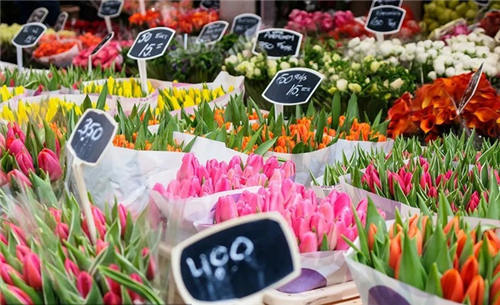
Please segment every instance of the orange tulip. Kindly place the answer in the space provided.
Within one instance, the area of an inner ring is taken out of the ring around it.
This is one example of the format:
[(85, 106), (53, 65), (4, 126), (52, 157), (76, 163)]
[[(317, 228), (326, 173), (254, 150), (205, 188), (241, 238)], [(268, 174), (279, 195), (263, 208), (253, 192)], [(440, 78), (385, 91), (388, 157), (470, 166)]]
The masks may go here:
[(476, 275), (472, 280), (472, 281), (466, 292), (465, 297), (464, 299), (468, 297), (470, 301), (471, 305), (482, 305), (483, 302), (485, 286), (483, 278), (479, 275)]
[(479, 252), (481, 248), (483, 241), (479, 241), (479, 242), (475, 244), (473, 248), (473, 252), (475, 257), (478, 258)]
[(377, 232), (377, 226), (373, 223), (371, 223), (369, 228), (368, 235), (368, 241), (369, 249), (372, 251), (375, 240), (375, 235)]
[(490, 289), (490, 295), (489, 293), (490, 299), (490, 304), (492, 301), (496, 301), (495, 304), (500, 304), (499, 300), (500, 300), (500, 278), (498, 278), (491, 284)]
[(458, 216), (455, 216), (452, 220), (448, 222), (448, 224), (444, 227), (443, 232), (446, 234), (448, 234), (452, 228), (453, 227), (455, 231), (456, 235), (458, 235), (459, 229), (459, 225)]
[(457, 249), (456, 253), (459, 258), (461, 255), (467, 239), (467, 237), (463, 230), (459, 230), (458, 234), (457, 235)]
[(440, 283), (441, 281), (441, 286), (444, 298), (450, 300), (457, 302), (462, 302), (464, 297), (464, 291), (463, 282), (460, 275), (456, 269), (450, 269), (445, 272), (441, 278)]
[(474, 256), (470, 256), (466, 261), (462, 267), (460, 274), (464, 284), (464, 287), (467, 288), (472, 281), (474, 277), (478, 274), (479, 270), (479, 265), (477, 260)]
[(394, 270), (396, 269), (396, 265), (400, 256), (402, 251), (401, 246), (401, 240), (402, 234), (400, 231), (396, 236), (395, 238), (391, 239), (390, 243), (390, 247), (389, 264)]
[(490, 246), (491, 246), (494, 251), (493, 255), (495, 255), (497, 254), (500, 248), (500, 240), (497, 236), (494, 231), (490, 230), (489, 230), (484, 233), (485, 234)]
[(500, 273), (500, 264), (498, 264), (494, 270), (493, 273), (493, 275), (496, 275), (499, 271)]

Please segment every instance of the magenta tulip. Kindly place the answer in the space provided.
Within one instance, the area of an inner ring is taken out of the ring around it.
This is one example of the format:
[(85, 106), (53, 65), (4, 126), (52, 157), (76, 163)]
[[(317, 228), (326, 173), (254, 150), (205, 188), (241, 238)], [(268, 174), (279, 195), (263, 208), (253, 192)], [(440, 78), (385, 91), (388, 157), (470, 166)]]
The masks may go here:
[(40, 260), (37, 255), (33, 253), (30, 253), (24, 256), (23, 265), (23, 276), (28, 285), (29, 285), (37, 290), (41, 290), (42, 286), (41, 272), (40, 265)]
[(221, 223), (222, 222), (233, 218), (238, 217), (237, 209), (236, 204), (232, 196), (223, 196), (225, 197), (220, 197), (216, 204), (215, 213), (215, 219), (217, 223)]
[(57, 223), (56, 226), (55, 231), (57, 236), (62, 240), (67, 240), (69, 233), (69, 228), (67, 224), (63, 223)]
[(122, 303), (122, 301), (119, 292), (118, 294), (111, 291), (109, 291), (104, 295), (103, 300), (104, 305), (121, 305)]
[[(113, 280), (109, 278), (106, 278), (106, 281), (110, 290), (110, 292), (112, 292), (118, 295), (122, 294), (121, 293), (121, 289), (119, 284)], [(120, 268), (115, 264), (111, 264), (110, 263), (109, 268), (116, 271), (120, 271)]]
[(92, 278), (87, 272), (83, 271), (79, 273), (79, 274), (76, 281), (76, 286), (78, 291), (83, 298), (86, 298), (90, 291), (91, 291), (93, 283), (93, 279)]
[(77, 278), (80, 273), (80, 271), (77, 265), (72, 261), (68, 258), (66, 258), (64, 264), (66, 272), (75, 276)]
[(142, 253), (142, 257), (145, 258), (149, 255), (149, 261), (147, 269), (146, 276), (148, 280), (153, 280), (156, 274), (157, 270), (156, 264), (154, 259), (151, 255), (149, 248), (145, 247), (147, 248), (143, 248)]
[(6, 263), (0, 263), (0, 274), (4, 282), (11, 285), (15, 285), (13, 281), (12, 282), (11, 274), (14, 273), (17, 277), (22, 278), (21, 274), (15, 269), (13, 267)]
[(27, 150), (23, 142), (19, 139), (15, 139), (10, 142), (10, 144), (8, 141), (6, 147), (11, 154), (15, 156), (16, 155), (20, 152), (27, 152)]
[(121, 231), (121, 236), (123, 237), (125, 234), (127, 223), (127, 219), (128, 211), (126, 207), (124, 205), (120, 204), (118, 206), (118, 212), (120, 221)]
[(16, 298), (17, 299), (15, 303), (21, 305), (32, 305), (34, 304), (30, 297), (24, 291), (17, 287), (12, 285), (7, 285), (7, 290), (8, 288), (9, 292), (13, 294)]
[(318, 250), (318, 246), (316, 234), (314, 234), (314, 233), (310, 231), (306, 233), (301, 237), (299, 245), (299, 249), (301, 253), (314, 252)]
[(59, 179), (62, 175), (62, 171), (61, 166), (59, 162), (59, 159), (55, 153), (51, 150), (47, 148), (43, 148), (40, 152), (38, 156), (38, 162), (40, 169), (47, 173), (52, 181)]
[(96, 254), (98, 254), (102, 251), (106, 249), (109, 245), (109, 243), (104, 241), (100, 239), (98, 239), (96, 243)]
[[(130, 297), (130, 298), (134, 304), (142, 303), (143, 302), (143, 298), (137, 293), (134, 291), (130, 289), (128, 289), (128, 293)], [(130, 275), (130, 278), (134, 281), (139, 282), (137, 283), (142, 283), (142, 279), (138, 274), (134, 273)]]

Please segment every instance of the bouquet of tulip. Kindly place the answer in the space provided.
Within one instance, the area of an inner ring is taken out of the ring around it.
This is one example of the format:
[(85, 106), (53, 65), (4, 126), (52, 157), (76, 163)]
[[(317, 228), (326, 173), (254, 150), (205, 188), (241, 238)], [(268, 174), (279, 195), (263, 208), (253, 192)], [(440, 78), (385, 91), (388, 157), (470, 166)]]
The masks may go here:
[(111, 95), (119, 96), (129, 98), (133, 97), (134, 98), (146, 97), (154, 92), (154, 89), (150, 81), (148, 79), (148, 92), (145, 92), (142, 90), (140, 82), (136, 79), (132, 78), (120, 80), (116, 80), (110, 75), (105, 82), (101, 81), (101, 82), (92, 81), (87, 84), (83, 84), (81, 87), (81, 91), (85, 94), (97, 93), (101, 93), (104, 87), (107, 87), (107, 92)]
[(202, 9), (193, 9), (175, 8), (177, 9), (164, 10), (165, 13), (163, 23), (167, 27), (174, 29), (178, 33), (194, 34), (199, 32), (203, 26), (211, 22), (219, 20), (219, 14), (217, 10), (212, 9), (208, 10)]
[(183, 108), (193, 107), (202, 103), (208, 103), (234, 90), (234, 86), (230, 86), (225, 92), (222, 85), (213, 89), (209, 89), (207, 85), (202, 83), (202, 89), (190, 87), (189, 89), (181, 87), (177, 88), (174, 83), (174, 87), (161, 89), (159, 90), (158, 101), (158, 110), (161, 111), (165, 108), (169, 111), (176, 110)]
[(351, 11), (337, 11), (334, 16), (335, 27), (331, 32), (330, 30), (329, 36), (337, 40), (346, 38), (348, 39), (357, 37), (362, 38), (369, 37), (373, 35), (373, 34), (367, 31), (362, 23), (357, 21)]
[(29, 196), (23, 199), (10, 199), (3, 194), (2, 199), (5, 213), (0, 232), (0, 270), (2, 280), (0, 284), (2, 300), (8, 304), (129, 304), (138, 303), (161, 304), (162, 301), (151, 282), (157, 272), (150, 241), (155, 240), (143, 214), (137, 220), (133, 220), (131, 213), (120, 203), (102, 210), (92, 205), (92, 216), (97, 230), (97, 240), (93, 243), (90, 236), (87, 221), (74, 197), (68, 195), (59, 203), (44, 179), (36, 179), (36, 186), (46, 197), (40, 196), (41, 201), (47, 201), (49, 206), (35, 202), (36, 194), (28, 190)]
[(302, 10), (295, 9), (290, 13), (288, 22), (285, 28), (304, 33), (305, 34), (312, 34), (321, 35), (322, 33), (326, 33), (333, 29), (335, 22), (334, 23), (335, 17), (328, 13), (319, 11), (309, 12)]
[[(399, 98), (388, 112), (388, 117), (391, 121), (388, 127), (388, 134), (394, 137), (403, 134), (414, 134), (421, 131), (429, 138), (435, 138), (448, 129), (463, 125), (469, 128), (475, 128), (480, 134), (494, 138), (500, 137), (500, 97), (483, 74), (475, 93), (467, 105), (458, 105), (473, 73), (468, 73), (448, 78), (439, 78), (431, 84), (424, 85), (417, 90), (414, 99), (408, 92)], [(465, 107), (458, 117), (456, 108), (461, 106)]]
[[(95, 55), (92, 58), (92, 66), (95, 68), (100, 67), (104, 69), (111, 67), (113, 67), (117, 70), (121, 70), (123, 62), (123, 58), (121, 54), (122, 46), (130, 46), (132, 42), (128, 41), (111, 41)], [(73, 58), (73, 65), (78, 66), (84, 68), (88, 68), (88, 58), (93, 50), (93, 47), (81, 50), (78, 55)]]
[(25, 93), (25, 88), (22, 86), (12, 87), (8, 87), (4, 85), (0, 87), (0, 102), (4, 102), (14, 97), (24, 95)]
[(254, 186), (263, 186), (268, 184), (275, 180), (291, 178), (295, 173), (295, 167), (293, 162), (287, 161), (280, 164), (276, 157), (271, 157), (264, 162), (263, 157), (259, 155), (250, 155), (244, 163), (239, 156), (234, 156), (228, 164), (224, 161), (220, 162), (214, 159), (207, 161), (206, 165), (201, 165), (198, 160), (192, 153), (188, 153), (183, 157), (181, 166), (177, 172), (176, 179), (172, 180), (166, 188), (158, 182), (155, 186), (153, 190), (170, 199), (182, 199), (194, 197), (201, 197), (220, 192), (239, 189)]
[(136, 26), (142, 27), (144, 26), (148, 28), (152, 28), (163, 25), (162, 24), (160, 11), (157, 10), (153, 8), (152, 9), (148, 9), (145, 13), (142, 13), (138, 12), (131, 15), (128, 20), (131, 26), (138, 25)]
[(404, 221), (399, 217), (388, 229), (383, 219), (376, 213), (363, 224), (356, 215), (356, 222), (360, 240), (355, 244), (350, 243), (354, 251), (347, 261), (362, 296), (363, 302), (370, 300), (378, 303), (397, 302), (397, 304), (419, 304), (424, 301), (434, 304), (457, 304), (443, 301), (443, 299), (466, 304), (498, 304), (500, 297), (500, 289), (498, 253), (500, 249), (500, 241), (497, 228), (479, 223), (463, 217), (448, 218), (446, 213), (442, 209), (435, 221), (427, 216), (417, 215)]
[(53, 40), (42, 43), (41, 42), (33, 53), (33, 56), (36, 58), (46, 57), (55, 55), (66, 52), (73, 48), (73, 47), (77, 45), (77, 40)]
[[(333, 190), (325, 198), (319, 199), (311, 189), (307, 189), (302, 185), (294, 182), (290, 179), (277, 180), (273, 178), (266, 187), (260, 188), (256, 193), (244, 190), (238, 197), (231, 195), (220, 197), (215, 205), (214, 220), (218, 223), (241, 216), (264, 212), (278, 211), (283, 215), (294, 232), (298, 242), (301, 253), (336, 250), (348, 250), (348, 244), (343, 240), (343, 236), (354, 242), (357, 236), (352, 208), (353, 206), (350, 197), (345, 193)], [(366, 219), (368, 201), (365, 199), (358, 203), (355, 209), (360, 217), (363, 225)], [(376, 209), (370, 199), (370, 209)]]

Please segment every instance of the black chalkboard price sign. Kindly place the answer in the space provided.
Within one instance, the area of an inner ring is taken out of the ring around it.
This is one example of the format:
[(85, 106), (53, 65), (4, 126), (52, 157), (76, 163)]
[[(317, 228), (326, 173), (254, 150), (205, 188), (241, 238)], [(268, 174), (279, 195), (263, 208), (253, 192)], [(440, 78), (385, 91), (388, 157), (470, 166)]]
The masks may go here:
[(61, 12), (58, 17), (54, 26), (54, 30), (57, 32), (63, 30), (69, 15), (68, 14), (67, 12)]
[(235, 17), (232, 24), (231, 32), (241, 36), (251, 37), (254, 36), (259, 29), (261, 22), (260, 16), (253, 14), (248, 13), (244, 14), (241, 14)]
[(370, 7), (376, 7), (384, 5), (388, 5), (392, 6), (401, 7), (403, 0), (373, 0), (372, 2), (372, 6)]
[(383, 5), (381, 6), (375, 7), (370, 10), (365, 26), (366, 30), (374, 33), (385, 34), (390, 34), (399, 32), (405, 16), (406, 12), (403, 8), (390, 5)]
[(176, 284), (182, 297), (187, 304), (205, 304), (215, 302), (219, 304), (234, 304), (236, 298), (242, 305), (245, 299), (256, 298), (264, 289), (279, 286), (299, 275), (299, 258), (296, 242), (293, 234), (281, 215), (274, 213), (263, 213), (263, 214), (247, 216), (222, 223), (199, 233), (181, 243), (172, 250), (172, 268)]
[(70, 138), (68, 147), (75, 157), (85, 164), (96, 165), (104, 152), (110, 144), (117, 130), (117, 124), (111, 116), (105, 112), (95, 109), (87, 109), (78, 122), (73, 131)]
[(134, 42), (128, 53), (128, 57), (138, 60), (146, 60), (156, 58), (162, 56), (165, 52), (170, 42), (174, 36), (175, 31), (167, 27), (157, 27), (150, 29), (146, 30), (139, 33)]
[(24, 25), (16, 35), (12, 41), (12, 42), (16, 47), (20, 47), (22, 48), (34, 46), (38, 41), (41, 37), (46, 29), (46, 26), (38, 22), (28, 23)]
[(213, 44), (222, 39), (223, 36), (227, 29), (229, 24), (225, 21), (216, 21), (205, 25), (202, 29), (199, 35), (196, 40), (197, 43)]
[(457, 114), (460, 114), (474, 95), (477, 89), (483, 71), (484, 63), (482, 63), (478, 69), (472, 76), (457, 107)]
[(27, 21), (27, 23), (29, 23), (38, 22), (43, 23), (48, 14), (48, 9), (44, 7), (39, 7), (33, 11)]
[(100, 6), (98, 12), (98, 16), (102, 18), (107, 17), (115, 17), (119, 15), (120, 15), (123, 5), (123, 0), (105, 0), (101, 1)]
[(103, 48), (108, 42), (112, 40), (114, 36), (114, 32), (110, 32), (112, 33), (108, 33), (100, 42), (92, 51), (90, 55), (93, 56), (99, 52), (99, 50)]
[(281, 70), (276, 74), (262, 94), (263, 98), (272, 103), (280, 105), (296, 105), (306, 103), (308, 101), (323, 79), (323, 75), (313, 70), (305, 68), (290, 68), (292, 69)]
[(286, 56), (298, 56), (302, 39), (302, 34), (290, 30), (273, 28), (264, 30), (258, 32), (256, 41), (253, 48), (253, 54), (266, 53), (269, 58), (278, 58)]
[(202, 0), (200, 4), (200, 7), (204, 9), (213, 9), (218, 10), (220, 7), (220, 0)]

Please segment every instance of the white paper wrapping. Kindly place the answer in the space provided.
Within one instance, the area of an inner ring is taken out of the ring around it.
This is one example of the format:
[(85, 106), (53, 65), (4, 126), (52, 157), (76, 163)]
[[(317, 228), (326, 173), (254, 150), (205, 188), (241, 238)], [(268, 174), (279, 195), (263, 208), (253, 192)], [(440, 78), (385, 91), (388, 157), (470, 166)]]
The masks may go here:
[(44, 64), (52, 64), (59, 68), (66, 67), (71, 65), (74, 57), (78, 55), (79, 51), (78, 45), (76, 43), (73, 47), (66, 51), (58, 54), (36, 58), (36, 60)]

